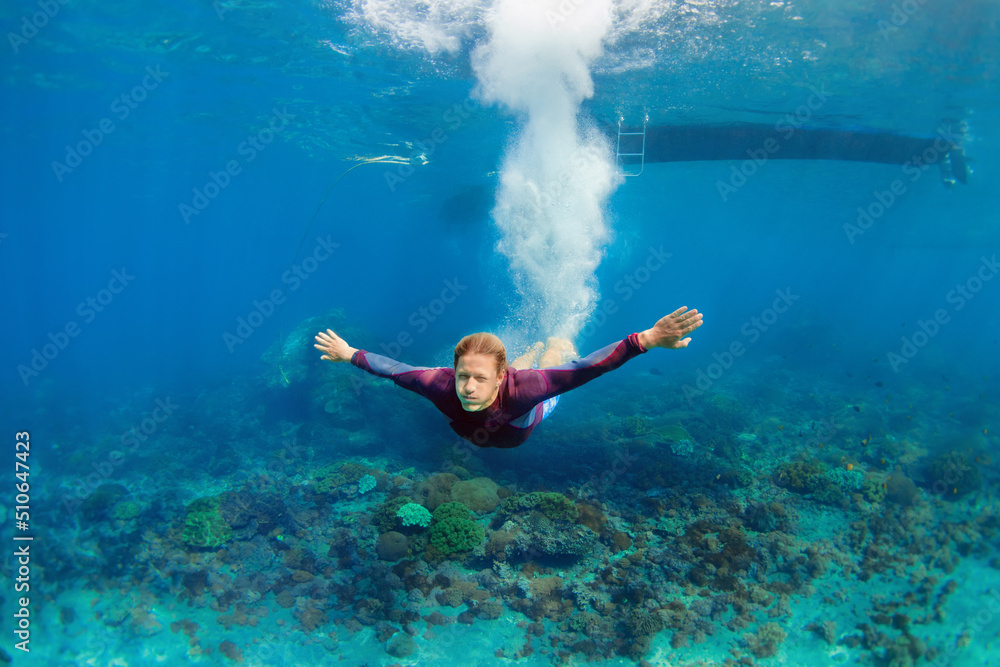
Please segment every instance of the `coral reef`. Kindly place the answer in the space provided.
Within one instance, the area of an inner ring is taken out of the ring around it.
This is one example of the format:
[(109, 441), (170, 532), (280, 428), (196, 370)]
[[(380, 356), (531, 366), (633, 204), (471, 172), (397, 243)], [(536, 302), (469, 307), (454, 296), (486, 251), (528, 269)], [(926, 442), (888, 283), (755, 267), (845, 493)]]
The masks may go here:
[(382, 560), (393, 561), (406, 557), (408, 550), (408, 541), (406, 536), (400, 533), (394, 531), (390, 531), (379, 536), (377, 548), (378, 557)]
[(452, 500), (460, 502), (477, 513), (488, 513), (494, 511), (500, 502), (497, 492), (499, 487), (494, 481), (486, 477), (478, 477), (473, 479), (454, 483), (451, 489), (451, 496)]
[(209, 548), (216, 548), (228, 542), (233, 536), (232, 529), (220, 513), (220, 496), (196, 499), (186, 509), (183, 528), (181, 538), (185, 544), (196, 547)]
[(426, 508), (421, 505), (414, 503), (406, 503), (399, 508), (395, 515), (401, 520), (403, 526), (414, 526), (427, 527), (431, 524), (432, 515)]
[[(482, 647), (499, 660), (567, 664), (630, 660), (638, 664), (688, 661), (687, 646), (726, 650), (717, 664), (750, 665), (780, 656), (792, 627), (812, 633), (795, 651), (818, 650), (833, 660), (888, 665), (921, 664), (970, 639), (961, 635), (945, 644), (932, 629), (955, 621), (948, 599), (963, 587), (970, 558), (993, 564), (1000, 526), (993, 490), (999, 478), (987, 453), (997, 437), (927, 417), (887, 392), (842, 396), (795, 384), (779, 368), (767, 387), (740, 390), (737, 372), (693, 401), (661, 387), (607, 392), (564, 428), (547, 430), (535, 450), (479, 451), (446, 446), (412, 426), (411, 395), (399, 396), (364, 377), (368, 422), (348, 413), (360, 403), (350, 381), (283, 346), (272, 348), (266, 378), (197, 397), (198, 419), (181, 417), (162, 426), (169, 453), (137, 453), (129, 463), (152, 479), (89, 485), (72, 522), (50, 522), (64, 539), (53, 540), (40, 595), (66, 606), (56, 613), (69, 634), (88, 621), (141, 639), (159, 634), (183, 645), (191, 660), (256, 661), (256, 635), (354, 660), (357, 644), (377, 647), (370, 660), (406, 664), (438, 660), (440, 636), (497, 621)], [(81, 576), (94, 595), (92, 609), (70, 608), (55, 583)], [(212, 448), (201, 468), (180, 444), (195, 439)], [(408, 419), (371, 421), (371, 410), (388, 408)], [(296, 404), (253, 407), (260, 393)], [(235, 489), (187, 502), (209, 488)], [(554, 451), (560, 464), (539, 466)], [(208, 630), (231, 633), (223, 643)]]
[(432, 512), (441, 504), (451, 501), (451, 490), (453, 485), (461, 480), (454, 473), (439, 473), (429, 477), (417, 484), (413, 491), (413, 497), (415, 501), (421, 504)]
[(934, 493), (945, 499), (954, 500), (979, 490), (982, 484), (978, 461), (972, 461), (967, 455), (960, 452), (951, 451), (933, 458), (928, 464), (925, 471), (926, 486)]
[(744, 637), (751, 652), (758, 658), (768, 658), (776, 655), (780, 646), (786, 640), (786, 632), (776, 623), (771, 622), (760, 627), (757, 633), (748, 635)]
[(485, 532), (482, 526), (471, 520), (452, 517), (441, 520), (436, 520), (431, 529), (430, 536), (430, 544), (441, 554), (448, 555), (457, 552), (470, 550), (485, 540)]

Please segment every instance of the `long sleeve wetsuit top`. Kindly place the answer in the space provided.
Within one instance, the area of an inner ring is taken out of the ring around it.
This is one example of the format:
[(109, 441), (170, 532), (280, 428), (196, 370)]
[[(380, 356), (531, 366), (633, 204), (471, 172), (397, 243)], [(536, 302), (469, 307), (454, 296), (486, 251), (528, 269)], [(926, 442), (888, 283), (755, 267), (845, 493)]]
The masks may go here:
[(519, 370), (509, 368), (495, 400), (488, 408), (480, 411), (466, 411), (457, 396), (455, 374), (452, 368), (413, 367), (374, 353), (359, 350), (351, 357), (352, 364), (374, 375), (391, 379), (395, 384), (427, 398), (451, 420), (450, 425), (458, 435), (481, 447), (511, 448), (522, 444), (542, 419), (543, 409), (541, 403), (547, 399), (578, 387), (603, 374), (618, 368), (630, 359), (647, 351), (639, 344), (638, 333), (633, 333), (623, 340), (608, 345), (583, 358), (559, 366), (538, 370)]

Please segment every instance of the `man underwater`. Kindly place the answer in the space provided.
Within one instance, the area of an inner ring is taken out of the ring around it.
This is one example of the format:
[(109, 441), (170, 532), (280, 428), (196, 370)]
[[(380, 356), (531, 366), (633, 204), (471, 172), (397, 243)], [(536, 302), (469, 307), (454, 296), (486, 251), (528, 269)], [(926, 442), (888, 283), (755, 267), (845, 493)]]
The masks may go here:
[(604, 347), (580, 360), (569, 340), (551, 337), (537, 369), (531, 369), (546, 346), (539, 342), (508, 366), (505, 347), (497, 336), (487, 333), (476, 333), (463, 337), (454, 350), (454, 368), (413, 367), (376, 354), (353, 348), (331, 330), (317, 333), (315, 347), (324, 353), (320, 359), (334, 362), (348, 362), (376, 376), (392, 379), (397, 385), (427, 398), (451, 420), (450, 425), (459, 436), (481, 447), (513, 448), (522, 444), (538, 424), (550, 414), (560, 395), (620, 366), (630, 359), (653, 348), (682, 349), (692, 340), (686, 336), (702, 325), (703, 315), (697, 311), (683, 307), (661, 318), (650, 328)]

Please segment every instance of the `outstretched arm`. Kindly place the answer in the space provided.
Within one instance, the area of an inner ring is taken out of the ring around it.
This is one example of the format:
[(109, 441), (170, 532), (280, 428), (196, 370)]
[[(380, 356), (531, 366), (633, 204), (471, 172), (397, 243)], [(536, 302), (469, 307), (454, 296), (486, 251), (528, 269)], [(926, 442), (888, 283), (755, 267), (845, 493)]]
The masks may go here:
[(687, 307), (681, 307), (672, 313), (661, 318), (651, 328), (639, 333), (639, 341), (643, 348), (647, 350), (657, 347), (676, 349), (687, 347), (691, 340), (687, 335), (702, 325), (703, 315), (696, 310), (688, 311)]
[(449, 374), (450, 369), (431, 368), (410, 366), (386, 357), (350, 347), (345, 341), (329, 329), (325, 332), (317, 333), (315, 347), (324, 353), (320, 359), (335, 362), (349, 362), (375, 376), (391, 379), (397, 385), (433, 400), (449, 394), (448, 387)]
[(657, 321), (650, 329), (632, 335), (617, 343), (613, 343), (592, 353), (586, 357), (558, 366), (537, 371), (520, 371), (515, 376), (518, 400), (529, 408), (538, 402), (578, 387), (603, 374), (618, 368), (630, 359), (655, 347), (674, 349), (686, 347), (691, 340), (687, 335), (702, 325), (703, 316), (696, 310), (689, 311), (685, 306)]

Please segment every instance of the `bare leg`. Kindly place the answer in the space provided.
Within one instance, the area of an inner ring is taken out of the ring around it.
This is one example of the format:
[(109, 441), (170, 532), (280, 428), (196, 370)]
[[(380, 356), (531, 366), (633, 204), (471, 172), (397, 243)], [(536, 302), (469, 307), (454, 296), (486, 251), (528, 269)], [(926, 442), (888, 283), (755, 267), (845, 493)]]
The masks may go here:
[(539, 368), (547, 368), (560, 365), (580, 357), (574, 345), (568, 340), (564, 338), (552, 337), (547, 338), (547, 348), (539, 364)]
[(537, 361), (544, 347), (543, 342), (535, 342), (529, 350), (509, 364), (509, 367), (520, 370), (530, 369)]

